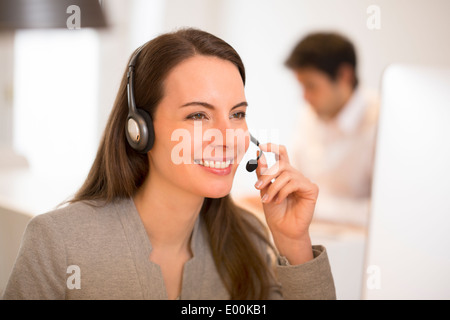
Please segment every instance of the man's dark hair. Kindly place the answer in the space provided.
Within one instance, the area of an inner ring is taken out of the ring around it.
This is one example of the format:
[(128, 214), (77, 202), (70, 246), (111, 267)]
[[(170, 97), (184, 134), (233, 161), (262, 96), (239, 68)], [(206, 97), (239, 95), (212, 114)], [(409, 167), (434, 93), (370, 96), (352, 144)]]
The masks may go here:
[(353, 67), (355, 80), (353, 85), (356, 87), (358, 83), (356, 68), (357, 64), (357, 59), (355, 49), (352, 43), (345, 37), (336, 33), (325, 33), (314, 33), (310, 34), (301, 40), (296, 46), (285, 63), (287, 67), (294, 70), (311, 67), (319, 70), (330, 76), (332, 80), (336, 79), (339, 68), (345, 63)]

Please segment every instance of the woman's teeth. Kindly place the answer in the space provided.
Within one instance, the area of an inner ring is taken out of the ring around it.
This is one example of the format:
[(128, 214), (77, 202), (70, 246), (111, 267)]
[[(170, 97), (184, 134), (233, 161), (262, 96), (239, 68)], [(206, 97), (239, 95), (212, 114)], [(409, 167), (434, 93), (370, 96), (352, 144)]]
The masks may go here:
[(195, 163), (203, 166), (211, 168), (222, 169), (226, 168), (230, 166), (231, 162), (230, 160), (224, 161), (226, 162), (221, 161), (217, 161), (199, 160), (194, 160)]

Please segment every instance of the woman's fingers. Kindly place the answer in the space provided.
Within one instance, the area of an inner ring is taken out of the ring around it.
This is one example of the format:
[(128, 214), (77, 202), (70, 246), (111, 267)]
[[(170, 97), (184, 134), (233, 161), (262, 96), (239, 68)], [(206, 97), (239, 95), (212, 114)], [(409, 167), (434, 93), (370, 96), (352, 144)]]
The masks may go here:
[(318, 187), (307, 179), (302, 176), (298, 179), (291, 179), (278, 193), (276, 199), (276, 203), (280, 203), (286, 199), (289, 195), (294, 193), (303, 198), (309, 200), (316, 201), (319, 191)]
[[(264, 154), (261, 154), (261, 156), (258, 161), (258, 165), (256, 169), (257, 178), (260, 179), (262, 175), (268, 168), (267, 161)], [(260, 151), (257, 151), (257, 157), (259, 157), (260, 153)]]
[(277, 177), (287, 168), (286, 163), (281, 161), (277, 161), (273, 166), (269, 168), (268, 169), (266, 164), (265, 168), (261, 169), (262, 173), (259, 174), (257, 184), (256, 182), (255, 187), (261, 190), (262, 189), (269, 185), (273, 179), (277, 179)]
[(276, 196), (276, 200), (278, 200), (280, 196), (277, 196), (290, 181), (291, 181), (292, 177), (289, 173), (285, 171), (279, 176), (275, 179), (275, 181), (270, 184), (262, 197), (262, 202), (266, 203), (271, 202)]
[(288, 173), (284, 174), (290, 167), (286, 149), (286, 147), (271, 143), (260, 145), (261, 150), (274, 153), (276, 158), (276, 163), (268, 169), (267, 161), (263, 153), (258, 161), (258, 166), (256, 172), (258, 180), (254, 186), (261, 191), (263, 202), (270, 202), (273, 198), (290, 180), (292, 175)]

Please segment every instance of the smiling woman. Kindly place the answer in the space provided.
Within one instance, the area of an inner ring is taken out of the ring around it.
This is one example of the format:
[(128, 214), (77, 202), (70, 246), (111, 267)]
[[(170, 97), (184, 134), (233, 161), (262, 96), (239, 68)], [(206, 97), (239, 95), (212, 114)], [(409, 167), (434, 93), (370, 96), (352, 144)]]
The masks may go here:
[[(256, 217), (235, 205), (229, 195), (238, 165), (249, 144), (245, 114), (247, 106), (244, 89), (245, 69), (237, 52), (224, 41), (208, 33), (194, 29), (186, 29), (162, 35), (145, 44), (130, 60), (136, 59), (132, 76), (136, 84), (132, 100), (127, 90), (130, 74), (128, 69), (124, 74), (121, 85), (94, 162), (85, 183), (66, 207), (35, 217), (28, 226), (19, 255), (5, 293), (7, 299), (30, 298), (73, 299), (335, 299), (335, 289), (325, 248), (311, 245), (308, 231), (318, 193), (317, 187), (290, 166), (285, 148), (269, 144), (260, 146), (261, 150), (276, 153), (278, 170), (266, 167), (265, 158), (261, 157), (256, 175), (269, 228), (274, 241), (274, 247), (266, 230)], [(149, 151), (137, 151), (126, 138), (127, 121), (133, 98), (138, 113), (143, 114), (148, 128), (153, 127), (154, 141)], [(189, 142), (190, 154), (189, 163), (175, 163), (172, 153), (178, 142), (172, 139), (174, 131), (182, 129), (194, 138), (196, 129), (201, 133)], [(79, 273), (78, 286), (67, 286), (67, 266), (76, 266)], [(227, 132), (232, 132), (232, 139), (223, 139)], [(280, 255), (277, 261), (272, 253)]]

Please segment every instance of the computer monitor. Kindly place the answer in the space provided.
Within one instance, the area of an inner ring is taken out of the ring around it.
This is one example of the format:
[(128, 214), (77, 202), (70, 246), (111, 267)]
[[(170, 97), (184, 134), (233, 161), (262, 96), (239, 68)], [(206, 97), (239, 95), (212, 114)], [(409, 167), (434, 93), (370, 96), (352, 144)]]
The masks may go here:
[(382, 78), (381, 105), (376, 151), (370, 218), (365, 256), (365, 266), (362, 293), (362, 299), (450, 299), (450, 69), (423, 66), (391, 65), (385, 71)]

